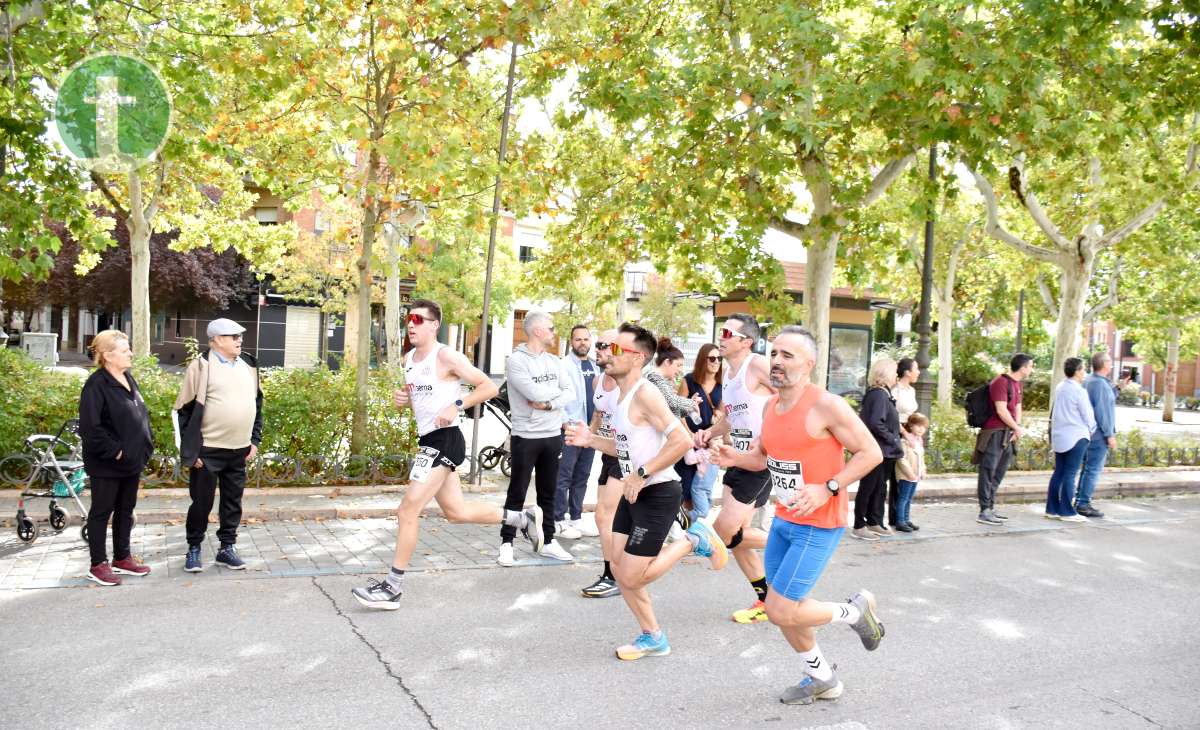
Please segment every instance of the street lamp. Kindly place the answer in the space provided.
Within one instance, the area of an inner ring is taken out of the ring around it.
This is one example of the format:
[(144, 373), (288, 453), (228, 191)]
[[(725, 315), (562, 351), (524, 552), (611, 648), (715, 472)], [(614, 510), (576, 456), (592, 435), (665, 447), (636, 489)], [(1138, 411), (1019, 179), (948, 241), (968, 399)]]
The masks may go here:
[[(933, 285), (934, 247), (934, 204), (930, 203), (926, 213), (922, 274), (922, 280), (918, 330), (918, 347), (916, 357), (917, 365), (923, 373), (928, 371), (930, 363), (931, 307), (931, 296)], [(932, 399), (934, 383), (926, 376), (914, 384), (917, 396), (919, 412), (927, 416), (931, 414)], [(928, 175), (931, 183), (936, 180), (936, 142), (930, 145)], [(947, 377), (947, 373), (939, 373), (939, 377)], [(948, 322), (941, 325), (948, 326)]]

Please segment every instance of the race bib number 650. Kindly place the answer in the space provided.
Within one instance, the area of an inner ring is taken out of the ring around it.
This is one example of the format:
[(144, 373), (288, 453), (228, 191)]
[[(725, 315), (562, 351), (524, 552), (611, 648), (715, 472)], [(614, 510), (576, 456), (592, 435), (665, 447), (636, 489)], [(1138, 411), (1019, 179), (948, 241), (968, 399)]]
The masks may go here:
[(779, 502), (785, 505), (791, 504), (796, 496), (796, 491), (804, 486), (803, 468), (800, 462), (778, 460), (768, 457), (767, 466), (770, 475), (772, 486), (772, 491), (776, 496)]
[(410, 471), (409, 480), (412, 482), (426, 482), (432, 471), (440, 454), (439, 450), (424, 445), (414, 457)]

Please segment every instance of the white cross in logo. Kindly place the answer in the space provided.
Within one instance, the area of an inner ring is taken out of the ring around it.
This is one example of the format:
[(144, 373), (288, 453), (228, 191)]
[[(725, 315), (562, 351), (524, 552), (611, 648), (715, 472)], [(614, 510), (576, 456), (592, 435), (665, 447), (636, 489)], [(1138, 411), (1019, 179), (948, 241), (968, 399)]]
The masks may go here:
[(118, 93), (118, 78), (113, 76), (101, 76), (96, 78), (96, 88), (98, 93), (94, 96), (86, 97), (83, 102), (96, 105), (96, 154), (99, 159), (116, 163), (119, 155), (118, 126), (119, 106), (137, 104), (137, 98), (130, 96), (124, 96)]

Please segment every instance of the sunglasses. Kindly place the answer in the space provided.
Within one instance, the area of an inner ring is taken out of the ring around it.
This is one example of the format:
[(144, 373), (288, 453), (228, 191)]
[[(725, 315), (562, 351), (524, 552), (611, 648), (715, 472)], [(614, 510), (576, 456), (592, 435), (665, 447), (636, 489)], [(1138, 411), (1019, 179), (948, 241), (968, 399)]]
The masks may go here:
[(601, 341), (597, 341), (595, 344), (595, 349), (598, 351), (606, 350), (610, 347), (610, 343)]
[(720, 356), (714, 355), (710, 355), (706, 357), (708, 362), (712, 363), (716, 363), (720, 361)]
[(729, 328), (723, 328), (721, 332), (721, 339), (729, 339), (735, 337), (743, 339), (750, 339), (748, 335), (728, 329)]
[(419, 326), (427, 322), (431, 322), (438, 321), (423, 316), (417, 313), (410, 313), (408, 316), (406, 321), (415, 325)]
[(223, 336), (228, 337), (235, 340), (239, 340), (239, 341), (243, 339), (243, 335), (241, 334), (235, 334), (231, 335), (225, 335)]

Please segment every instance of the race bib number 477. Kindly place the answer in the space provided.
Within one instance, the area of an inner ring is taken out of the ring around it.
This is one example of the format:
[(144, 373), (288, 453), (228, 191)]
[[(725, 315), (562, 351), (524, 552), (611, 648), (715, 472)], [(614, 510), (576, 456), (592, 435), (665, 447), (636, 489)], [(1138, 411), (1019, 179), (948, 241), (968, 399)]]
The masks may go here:
[(780, 503), (787, 505), (792, 503), (796, 496), (796, 491), (804, 486), (803, 468), (800, 462), (779, 460), (768, 457), (767, 466), (772, 484), (772, 490)]

